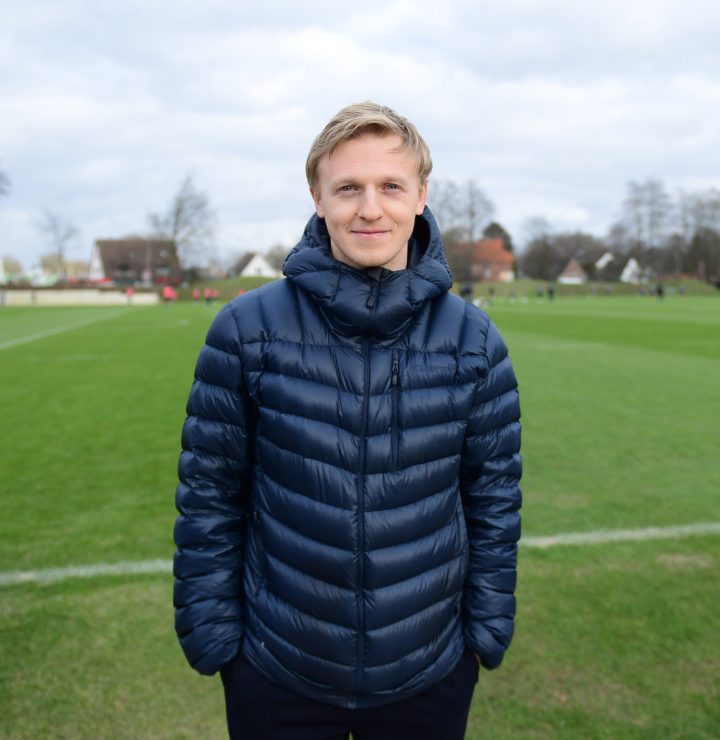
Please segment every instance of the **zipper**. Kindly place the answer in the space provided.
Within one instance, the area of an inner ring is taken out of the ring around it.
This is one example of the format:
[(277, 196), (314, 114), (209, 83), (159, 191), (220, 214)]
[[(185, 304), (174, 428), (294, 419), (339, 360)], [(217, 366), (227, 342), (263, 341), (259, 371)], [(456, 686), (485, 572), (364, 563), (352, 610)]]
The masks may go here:
[(393, 350), (392, 355), (391, 384), (392, 415), (391, 422), (391, 456), (392, 470), (397, 469), (399, 461), (399, 394), (400, 390), (399, 379), (399, 359), (397, 350)]
[(367, 436), (369, 409), (370, 383), (370, 339), (363, 338), (363, 359), (365, 371), (364, 378), (364, 389), (362, 405), (362, 418), (360, 442), (360, 456), (357, 487), (358, 499), (358, 539), (359, 553), (357, 569), (358, 634), (358, 640), (355, 683), (355, 691), (360, 691), (364, 661), (364, 627), (365, 621), (364, 598), (364, 569), (365, 547), (364, 539), (365, 479)]
[(377, 275), (370, 275), (370, 291), (366, 302), (366, 306), (371, 309), (375, 309), (380, 285), (381, 274), (379, 270)]

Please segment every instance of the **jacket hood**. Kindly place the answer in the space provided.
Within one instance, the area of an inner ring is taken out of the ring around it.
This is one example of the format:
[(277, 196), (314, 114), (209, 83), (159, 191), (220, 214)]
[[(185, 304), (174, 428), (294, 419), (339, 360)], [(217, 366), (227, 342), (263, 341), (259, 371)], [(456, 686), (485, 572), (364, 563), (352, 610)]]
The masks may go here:
[(429, 301), (447, 292), (452, 284), (451, 274), (444, 254), (438, 225), (427, 206), (422, 215), (416, 217), (414, 230), (408, 245), (408, 268), (394, 272), (384, 268), (356, 269), (337, 260), (331, 255), (329, 234), (324, 219), (315, 215), (309, 220), (301, 239), (288, 256), (283, 267), (284, 274), (293, 283), (308, 293), (327, 315), (337, 330), (345, 335), (393, 338), (401, 333), (415, 314)]

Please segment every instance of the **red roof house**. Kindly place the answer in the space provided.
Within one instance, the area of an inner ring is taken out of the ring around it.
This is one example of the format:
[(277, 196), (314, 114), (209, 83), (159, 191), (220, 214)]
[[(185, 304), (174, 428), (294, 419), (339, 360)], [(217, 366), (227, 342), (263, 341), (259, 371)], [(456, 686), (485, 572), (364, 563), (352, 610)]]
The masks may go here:
[(514, 265), (515, 259), (513, 253), (505, 249), (502, 238), (486, 238), (479, 240), (472, 245), (472, 276), (474, 280), (510, 282), (514, 281)]

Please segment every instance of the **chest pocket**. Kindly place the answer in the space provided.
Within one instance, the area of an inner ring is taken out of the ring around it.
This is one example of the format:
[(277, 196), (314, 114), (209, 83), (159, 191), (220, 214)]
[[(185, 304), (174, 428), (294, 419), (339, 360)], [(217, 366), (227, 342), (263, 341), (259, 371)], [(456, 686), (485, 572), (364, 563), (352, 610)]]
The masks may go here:
[(406, 357), (406, 366), (401, 374), (402, 385), (409, 390), (416, 389), (439, 387), (455, 385), (458, 380), (458, 366), (457, 357), (452, 355), (435, 353), (412, 353)]

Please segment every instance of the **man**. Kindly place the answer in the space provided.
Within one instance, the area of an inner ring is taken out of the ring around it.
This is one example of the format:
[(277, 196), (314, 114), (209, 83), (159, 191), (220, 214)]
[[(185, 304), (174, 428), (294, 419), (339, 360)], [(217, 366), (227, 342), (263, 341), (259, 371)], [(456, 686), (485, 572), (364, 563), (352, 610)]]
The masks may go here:
[(285, 278), (235, 299), (218, 313), (199, 356), (184, 429), (177, 503), (175, 586), (176, 628), (189, 662), (203, 674), (222, 672), (230, 733), (232, 738), (387, 739), (462, 739), (479, 666), (499, 666), (512, 635), (520, 497), (519, 416), (517, 385), (503, 341), (485, 313), (448, 292), (452, 284), (436, 223), (425, 205), (432, 159), (415, 126), (388, 108), (365, 102), (341, 110), (314, 141), (305, 167), (316, 212), (284, 266)]

